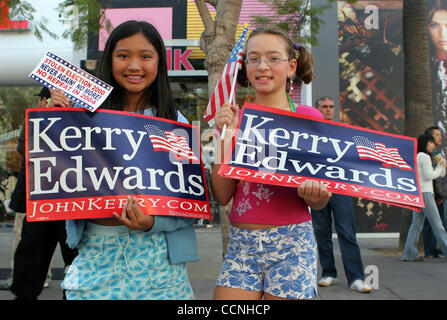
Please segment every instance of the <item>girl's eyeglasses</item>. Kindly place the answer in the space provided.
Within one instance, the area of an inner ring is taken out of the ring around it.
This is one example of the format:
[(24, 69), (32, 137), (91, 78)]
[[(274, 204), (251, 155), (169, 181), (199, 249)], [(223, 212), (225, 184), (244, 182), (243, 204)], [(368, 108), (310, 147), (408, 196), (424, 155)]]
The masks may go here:
[(253, 66), (256, 65), (256, 66), (262, 61), (264, 61), (268, 66), (272, 67), (278, 65), (280, 62), (285, 61), (289, 61), (289, 59), (282, 58), (274, 56), (271, 56), (266, 58), (252, 57), (246, 58), (245, 62), (249, 65)]

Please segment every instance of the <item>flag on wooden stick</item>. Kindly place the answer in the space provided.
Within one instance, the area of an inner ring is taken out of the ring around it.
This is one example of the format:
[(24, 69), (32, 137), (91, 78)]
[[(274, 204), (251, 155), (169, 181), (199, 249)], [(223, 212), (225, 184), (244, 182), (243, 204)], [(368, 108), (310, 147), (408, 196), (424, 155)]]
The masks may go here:
[(229, 102), (233, 104), (235, 103), (235, 93), (237, 82), (237, 74), (243, 63), (243, 53), (245, 45), (245, 42), (248, 25), (245, 25), (244, 29), (231, 53), (227, 62), (223, 70), (220, 78), (210, 99), (204, 115), (204, 118), (211, 127), (214, 123), (214, 118), (217, 111), (224, 103)]

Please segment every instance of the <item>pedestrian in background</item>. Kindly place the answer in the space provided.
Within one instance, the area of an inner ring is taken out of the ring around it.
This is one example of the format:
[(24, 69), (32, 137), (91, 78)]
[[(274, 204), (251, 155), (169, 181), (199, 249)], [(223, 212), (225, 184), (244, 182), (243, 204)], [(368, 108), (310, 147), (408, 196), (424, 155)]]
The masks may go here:
[[(354, 290), (364, 293), (369, 293), (373, 289), (364, 281), (365, 277), (362, 260), (359, 246), (357, 242), (355, 224), (354, 210), (351, 197), (339, 194), (333, 194), (327, 205), (323, 208), (319, 210), (311, 209), (312, 221), (318, 248), (319, 259), (322, 269), (322, 277), (318, 282), (318, 286), (327, 287), (337, 283), (337, 272), (334, 259), (332, 237), (332, 220), (337, 234), (344, 268), (349, 287)], [(334, 116), (335, 106), (333, 98), (326, 96), (316, 100), (315, 106), (323, 115), (324, 119), (333, 121)]]
[[(77, 254), (77, 250), (69, 248), (66, 243), (65, 221), (26, 222), (25, 213), (21, 218), (20, 215), (16, 216), (15, 227), (15, 232), (21, 229), (21, 236), (14, 253), (13, 266), (13, 280), (10, 288), (11, 292), (15, 295), (17, 300), (33, 300), (37, 299), (45, 285), (54, 252), (58, 243), (59, 243), (65, 267), (69, 266)], [(22, 157), (22, 161), (16, 186), (11, 196), (10, 208), (17, 213), (26, 212), (26, 168), (24, 138), (24, 126), (20, 138), (19, 137), (18, 150)], [(45, 86), (39, 94), (39, 102), (38, 107), (45, 107), (48, 102), (47, 100), (50, 96), (50, 92)]]
[[(444, 229), (447, 229), (447, 183), (446, 176), (434, 178), (433, 183), (435, 199)], [(436, 258), (444, 258), (438, 246), (437, 242), (430, 225), (428, 219), (424, 219), (423, 231), (423, 240), (425, 257)], [(441, 159), (445, 159), (445, 155), (442, 149), (442, 133), (440, 128), (436, 126), (433, 126), (426, 129), (424, 133), (433, 135), (436, 147), (431, 154), (433, 168)]]
[(424, 134), (418, 137), (417, 158), (417, 165), (419, 182), (425, 205), (425, 208), (421, 208), (420, 212), (416, 211), (412, 211), (412, 221), (407, 236), (402, 258), (403, 261), (423, 261), (424, 257), (419, 255), (417, 245), (420, 233), (423, 227), (424, 218), (427, 218), (429, 222), (437, 241), (440, 245), (442, 253), (447, 257), (447, 233), (443, 226), (434, 197), (433, 184), (433, 179), (444, 176), (446, 172), (446, 163), (445, 159), (441, 159), (437, 164), (435, 168), (432, 167), (431, 155), (436, 146), (434, 137), (429, 134)]
[[(17, 183), (11, 196), (16, 198), (13, 203), (14, 211), (9, 207), (10, 199), (8, 201), (8, 207), (14, 214), (14, 225), (13, 230), (15, 236), (12, 249), (11, 266), (11, 273), (10, 278), (6, 279), (6, 281), (0, 284), (0, 289), (5, 290), (9, 290), (13, 280), (14, 256), (18, 243), (20, 242), (23, 223), (25, 217), (26, 205), (25, 187), (22, 185), (23, 177), (22, 177), (16, 181), (21, 183)], [(22, 123), (22, 128), (18, 137), (17, 150), (21, 158), (21, 162), (19, 166), (20, 169), (25, 158), (25, 122)], [(51, 97), (51, 93), (47, 87), (42, 87), (41, 91), (34, 95), (39, 97), (36, 107), (46, 107), (48, 103), (48, 99)], [(44, 285), (45, 288), (49, 287), (52, 275), (50, 265)]]

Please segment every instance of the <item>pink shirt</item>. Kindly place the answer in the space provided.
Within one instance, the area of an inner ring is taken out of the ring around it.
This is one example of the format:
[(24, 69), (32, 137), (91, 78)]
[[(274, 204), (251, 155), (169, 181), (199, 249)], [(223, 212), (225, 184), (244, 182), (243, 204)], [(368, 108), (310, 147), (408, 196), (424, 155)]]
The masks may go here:
[[(230, 222), (275, 225), (280, 225), (299, 224), (311, 220), (311, 216), (308, 208), (303, 199), (297, 195), (297, 188), (271, 185), (245, 181), (241, 181), (238, 185), (233, 201), (233, 205), (229, 217)], [(318, 109), (304, 105), (300, 105), (296, 110), (297, 113), (322, 119), (323, 117)]]
[(233, 205), (229, 217), (230, 222), (275, 225), (285, 225), (302, 223), (311, 220), (311, 216), (308, 208), (303, 199), (297, 195), (297, 188), (271, 185), (245, 181), (241, 181), (238, 185), (233, 201)]

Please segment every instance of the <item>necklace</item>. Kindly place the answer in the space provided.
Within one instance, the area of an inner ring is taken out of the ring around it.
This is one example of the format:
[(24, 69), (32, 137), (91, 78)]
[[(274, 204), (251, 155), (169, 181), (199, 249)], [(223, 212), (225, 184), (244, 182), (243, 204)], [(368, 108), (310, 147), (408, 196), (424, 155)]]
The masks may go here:
[[(296, 112), (296, 109), (294, 103), (291, 98), (289, 94), (287, 92), (286, 96), (287, 95), (288, 102), (289, 104), (289, 108), (290, 108), (292, 112)], [(278, 108), (282, 109), (282, 105), (281, 107)], [(283, 110), (285, 110), (284, 108)]]
[(292, 112), (296, 112), (296, 110), (293, 102), (289, 94), (287, 92), (287, 96), (289, 103), (290, 108)]

